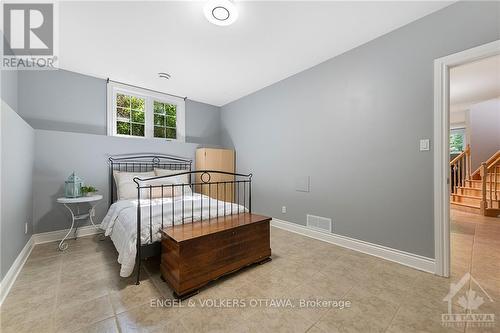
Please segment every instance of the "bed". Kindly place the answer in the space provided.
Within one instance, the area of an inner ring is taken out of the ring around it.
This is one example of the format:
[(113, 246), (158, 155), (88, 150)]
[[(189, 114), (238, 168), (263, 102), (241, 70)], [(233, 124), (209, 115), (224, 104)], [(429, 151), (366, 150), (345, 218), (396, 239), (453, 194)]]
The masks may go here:
[[(191, 171), (192, 161), (174, 156), (155, 154), (118, 156), (109, 157), (110, 207), (101, 224), (105, 234), (111, 238), (119, 254), (118, 261), (121, 265), (120, 276), (128, 278), (136, 269), (139, 284), (141, 259), (161, 253), (160, 243), (162, 236), (161, 231), (166, 227), (204, 221), (229, 215), (251, 213), (251, 175), (224, 172), (209, 170)], [(211, 182), (212, 174), (222, 173), (230, 176), (231, 180), (225, 181)], [(225, 201), (224, 196), (228, 189), (233, 192), (234, 202)], [(199, 182), (193, 181), (198, 173)], [(199, 193), (209, 193), (204, 195)]]

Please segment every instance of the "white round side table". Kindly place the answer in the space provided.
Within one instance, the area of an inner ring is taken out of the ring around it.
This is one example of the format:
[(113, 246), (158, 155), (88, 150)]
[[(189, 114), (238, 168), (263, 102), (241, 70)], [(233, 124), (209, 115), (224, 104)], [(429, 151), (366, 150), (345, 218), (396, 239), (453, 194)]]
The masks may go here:
[[(67, 249), (69, 245), (64, 241), (67, 239), (75, 225), (75, 221), (89, 219), (91, 223), (95, 228), (100, 228), (94, 224), (93, 217), (95, 214), (95, 208), (99, 202), (104, 197), (101, 195), (94, 195), (92, 196), (87, 196), (75, 198), (70, 198), (62, 197), (57, 199), (57, 202), (63, 204), (69, 211), (71, 215), (71, 226), (68, 232), (65, 236), (61, 241), (59, 245), (59, 250), (63, 251)], [(80, 213), (78, 204), (82, 204), (83, 203), (89, 203), (91, 207), (86, 213)], [(77, 239), (77, 234), (78, 226), (76, 226), (74, 233), (74, 239)], [(72, 210), (72, 205), (76, 205), (76, 212)]]

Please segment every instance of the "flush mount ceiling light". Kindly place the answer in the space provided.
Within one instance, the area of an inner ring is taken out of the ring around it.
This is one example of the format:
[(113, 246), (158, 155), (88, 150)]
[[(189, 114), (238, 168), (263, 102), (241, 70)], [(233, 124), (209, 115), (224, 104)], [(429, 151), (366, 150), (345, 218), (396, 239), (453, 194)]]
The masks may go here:
[(238, 16), (238, 12), (235, 5), (229, 0), (208, 0), (204, 8), (204, 14), (208, 21), (216, 25), (223, 26), (227, 26), (233, 23), (237, 20)]

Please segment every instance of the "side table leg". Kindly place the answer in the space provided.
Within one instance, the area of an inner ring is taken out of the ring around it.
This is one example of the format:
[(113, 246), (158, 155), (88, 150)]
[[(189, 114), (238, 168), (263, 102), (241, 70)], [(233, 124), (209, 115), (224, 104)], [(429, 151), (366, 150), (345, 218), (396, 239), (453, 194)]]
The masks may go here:
[(91, 208), (89, 211), (89, 219), (93, 227), (94, 226), (97, 230), (98, 228), (97, 224), (96, 226), (93, 220), (93, 216), (95, 213), (95, 207), (93, 204)]
[(72, 223), (71, 221), (71, 226), (69, 230), (65, 236), (61, 241), (59, 244), (59, 250), (64, 251), (68, 248), (68, 244), (65, 241), (71, 232), (74, 226), (75, 221), (75, 217), (72, 210), (71, 209), (68, 205), (64, 204), (64, 205), (69, 211), (71, 215)]
[[(90, 210), (89, 211), (89, 219), (92, 225), (98, 230), (100, 230), (99, 226), (95, 224), (93, 220), (93, 216), (95, 215), (95, 206), (96, 208), (97, 204), (92, 204), (92, 206)], [(106, 238), (104, 234), (105, 233), (100, 233), (98, 237), (100, 238), (98, 239), (102, 241)]]

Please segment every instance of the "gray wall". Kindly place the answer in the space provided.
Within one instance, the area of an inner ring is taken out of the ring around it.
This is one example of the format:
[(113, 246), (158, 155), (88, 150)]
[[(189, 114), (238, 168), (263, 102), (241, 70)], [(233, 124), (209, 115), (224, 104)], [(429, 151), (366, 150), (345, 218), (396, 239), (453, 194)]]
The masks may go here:
[(72, 171), (83, 177), (87, 184), (96, 186), (106, 198), (97, 209), (96, 221), (100, 222), (107, 211), (108, 183), (107, 160), (109, 155), (129, 153), (156, 152), (194, 158), (194, 153), (197, 145), (216, 146), (220, 144), (220, 108), (210, 105), (189, 100), (186, 103), (186, 143), (167, 142), (163, 141), (106, 137), (106, 80), (100, 79), (64, 70), (55, 71), (21, 71), (18, 78), (19, 98), (18, 113), (36, 129), (34, 188), (34, 219), (33, 224), (35, 233), (64, 229), (69, 227), (66, 209), (55, 203), (56, 198), (63, 195), (63, 183)]
[(63, 70), (55, 70), (53, 71), (20, 71), (18, 80), (19, 90), (19, 107), (18, 112), (30, 125), (36, 129), (57, 130), (71, 132), (77, 132), (106, 135), (106, 81), (92, 77)]
[(40, 130), (35, 130), (35, 166), (33, 183), (34, 199), (34, 233), (65, 229), (69, 228), (69, 216), (65, 208), (55, 202), (57, 198), (64, 195), (64, 181), (74, 171), (83, 178), (86, 184), (95, 186), (100, 194), (104, 195), (104, 199), (96, 209), (96, 220), (99, 224), (107, 211), (109, 194), (108, 187), (108, 157), (112, 155), (151, 152), (168, 154), (190, 158), (194, 158), (194, 154), (197, 144), (166, 142), (151, 140), (142, 140), (131, 138), (110, 137), (98, 135)]
[[(106, 80), (63, 70), (54, 71), (20, 71), (19, 78), (19, 114), (36, 129), (106, 135)], [(187, 100), (186, 105), (186, 141), (211, 145), (216, 145), (220, 144), (219, 136), (220, 108), (199, 102)]]
[(192, 143), (199, 143), (205, 146), (214, 145), (216, 146), (221, 144), (220, 135), (220, 109), (219, 107), (195, 101), (187, 100), (186, 103), (186, 141)]
[(500, 149), (500, 99), (495, 99), (486, 101), (473, 105), (469, 111), (469, 130), (471, 149), (471, 160), (472, 170), (475, 170), (484, 162)]
[[(1, 252), (0, 278), (3, 278), (32, 234), (33, 208), (33, 186), (34, 146), (34, 131), (3, 99), (4, 95), (2, 89), (1, 120), (1, 216), (0, 224)], [(28, 223), (28, 233), (25, 235), (25, 223)], [(2, 85), (7, 82), (2, 80)]]
[(1, 84), (0, 82), (1, 90), (1, 99), (9, 105), (11, 109), (16, 110), (18, 109), (18, 71), (6, 70), (8, 71), (1, 71)]
[[(429, 257), (434, 257), (433, 214), (433, 152), (418, 152), (419, 138), (433, 138), (433, 59), (499, 39), (500, 35), (500, 2), (479, 2), (475, 3), (457, 3), (312, 68), (222, 107), (222, 142), (236, 148), (238, 169), (242, 172), (250, 171), (254, 174), (253, 199), (255, 211), (300, 224), (305, 224), (307, 213), (333, 218), (335, 233)], [(311, 189), (309, 193), (295, 191), (295, 180), (305, 176), (311, 176)], [(281, 213), (281, 205), (287, 205), (287, 214)]]

